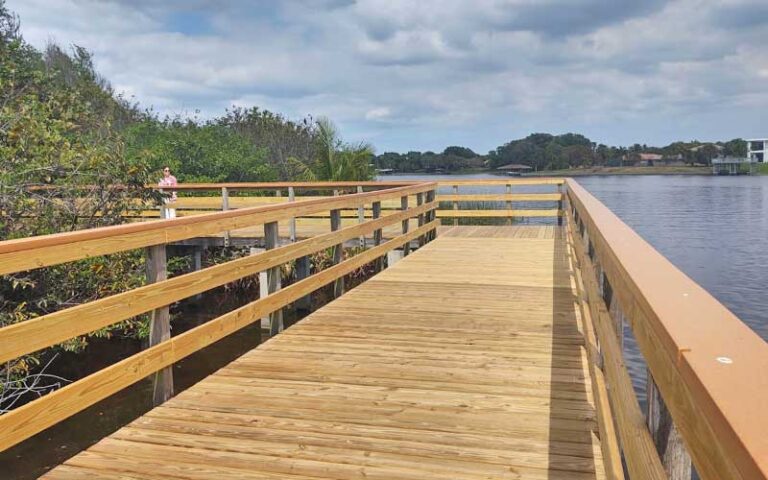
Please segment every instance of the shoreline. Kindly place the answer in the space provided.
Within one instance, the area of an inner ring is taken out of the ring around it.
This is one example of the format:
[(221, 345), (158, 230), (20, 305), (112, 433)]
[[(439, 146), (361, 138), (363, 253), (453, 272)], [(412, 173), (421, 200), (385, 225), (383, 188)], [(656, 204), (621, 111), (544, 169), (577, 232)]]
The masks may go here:
[(563, 170), (548, 170), (526, 173), (520, 176), (508, 176), (497, 171), (488, 169), (438, 173), (428, 172), (396, 172), (385, 175), (380, 175), (379, 178), (384, 178), (389, 176), (410, 175), (447, 175), (456, 176), (478, 174), (485, 174), (497, 176), (501, 178), (517, 178), (551, 176), (563, 177), (625, 175), (701, 175), (712, 176), (711, 167), (665, 166), (657, 167), (599, 167), (579, 168)]

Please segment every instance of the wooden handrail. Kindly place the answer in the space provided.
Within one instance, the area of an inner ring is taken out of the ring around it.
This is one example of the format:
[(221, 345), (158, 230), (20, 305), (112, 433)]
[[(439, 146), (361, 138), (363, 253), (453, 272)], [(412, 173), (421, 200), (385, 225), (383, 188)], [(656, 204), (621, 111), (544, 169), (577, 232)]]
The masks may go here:
[(390, 188), (416, 185), (426, 182), (422, 181), (405, 180), (403, 181), (346, 181), (328, 182), (324, 181), (316, 182), (240, 182), (218, 183), (181, 183), (172, 187), (162, 187), (155, 185), (149, 185), (147, 186), (154, 189), (171, 190), (219, 190), (226, 187), (230, 190), (264, 190), (287, 189), (291, 187), (295, 189), (312, 190), (329, 190), (361, 187)]
[(641, 352), (700, 476), (705, 479), (751, 479), (768, 478), (768, 385), (768, 344), (705, 290), (680, 271), (574, 180), (566, 180), (568, 198), (586, 232), (590, 251), (601, 269), (629, 322)]
[(434, 221), (415, 230), (395, 238), (298, 282), (201, 325), (77, 381), (25, 405), (0, 416), (0, 452), (61, 421), (116, 392), (258, 320), (262, 317), (373, 261), (387, 252), (419, 237), (436, 228), (438, 223)]
[(562, 215), (562, 211), (555, 209), (534, 209), (516, 210), (498, 209), (476, 210), (438, 210), (436, 215), (440, 218), (452, 218), (461, 217), (478, 218), (501, 217), (526, 217), (530, 218), (537, 217), (557, 217)]
[[(320, 206), (314, 201), (312, 208), (328, 208), (379, 202), (392, 194), (407, 198), (410, 191), (427, 192), (430, 201), (392, 214), (298, 242), (166, 280), (162, 280), (143, 287), (0, 329), (0, 357), (5, 361), (174, 302), (253, 274), (264, 271), (354, 238), (380, 231), (382, 227), (416, 217), (427, 216), (429, 222), (317, 273), (177, 336), (161, 342), (126, 359), (0, 416), (0, 452), (44, 429), (80, 411), (125, 387), (236, 331), (377, 259), (391, 250), (432, 234), (439, 224), (433, 213), (437, 205), (433, 195), (435, 187), (433, 183), (393, 189), (387, 193), (344, 195), (321, 201)], [(292, 213), (300, 202), (277, 206)], [(103, 228), (101, 232), (88, 240), (102, 238)]]
[(0, 364), (7, 361), (113, 324), (118, 322), (229, 283), (354, 238), (371, 233), (378, 229), (422, 214), (436, 207), (436, 201), (424, 205), (307, 239), (266, 252), (241, 258), (114, 295), (15, 324), (0, 328)]
[[(144, 185), (144, 188), (159, 190), (219, 190), (224, 187), (233, 190), (270, 190), (294, 188), (299, 189), (320, 190), (346, 188), (354, 188), (358, 186), (382, 188), (389, 188), (419, 184), (424, 181), (402, 180), (404, 181), (346, 181), (328, 182), (324, 181), (310, 182), (237, 182), (209, 183), (180, 183), (172, 187), (150, 184)], [(30, 185), (25, 189), (32, 191), (56, 190), (62, 187), (55, 185)], [(81, 185), (73, 188), (84, 190), (99, 188), (99, 185)], [(110, 185), (110, 188), (127, 188), (122, 185)]]
[(562, 194), (558, 193), (533, 193), (523, 194), (520, 193), (516, 194), (460, 194), (456, 195), (452, 194), (438, 194), (438, 201), (452, 201), (475, 202), (491, 201), (495, 202), (506, 201), (529, 202), (554, 202), (562, 200)]
[[(651, 480), (663, 480), (667, 478), (649, 431), (645, 425), (643, 414), (633, 388), (632, 382), (621, 352), (621, 346), (617, 338), (620, 334), (614, 330), (607, 308), (600, 294), (594, 266), (582, 242), (571, 234), (575, 228), (573, 218), (569, 211), (567, 230), (578, 261), (578, 284), (584, 296), (585, 312), (592, 324), (585, 329), (591, 331), (591, 325), (597, 333), (595, 344), (587, 343), (587, 348), (590, 353), (590, 368), (593, 382), (599, 382), (599, 378), (604, 370), (604, 375), (611, 387), (609, 391), (610, 403), (600, 405), (598, 415), (605, 414), (607, 409), (613, 413), (618, 430), (618, 437), (626, 453), (625, 458), (630, 478), (639, 478)], [(601, 446), (608, 446), (615, 438), (601, 438)], [(596, 367), (600, 360), (602, 354), (602, 370)]]
[(502, 186), (510, 184), (513, 185), (562, 185), (565, 181), (563, 178), (549, 177), (534, 178), (530, 177), (524, 177), (522, 178), (492, 179), (460, 180), (441, 180), (437, 182), (439, 186), (469, 185), (486, 186)]
[(85, 258), (182, 240), (306, 215), (333, 209), (357, 207), (365, 204), (429, 191), (435, 189), (435, 183), (423, 183), (382, 190), (318, 199), (223, 211), (173, 219), (128, 224), (6, 241), (0, 243), (0, 274), (5, 274), (64, 263)]

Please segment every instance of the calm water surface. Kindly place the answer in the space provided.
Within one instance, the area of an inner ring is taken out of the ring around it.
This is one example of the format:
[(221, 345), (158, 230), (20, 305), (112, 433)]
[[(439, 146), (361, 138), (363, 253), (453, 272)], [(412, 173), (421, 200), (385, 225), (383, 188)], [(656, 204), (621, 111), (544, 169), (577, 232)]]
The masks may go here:
[(768, 340), (768, 231), (768, 176), (717, 177), (701, 176), (596, 176), (581, 178), (577, 180), (680, 269), (702, 286), (737, 315), (764, 339)]

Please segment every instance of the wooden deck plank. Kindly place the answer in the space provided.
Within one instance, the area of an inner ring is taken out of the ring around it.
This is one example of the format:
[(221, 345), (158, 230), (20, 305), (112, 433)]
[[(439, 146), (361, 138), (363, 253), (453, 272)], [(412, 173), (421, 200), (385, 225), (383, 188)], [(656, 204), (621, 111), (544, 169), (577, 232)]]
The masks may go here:
[(579, 328), (573, 282), (557, 226), (504, 226), (441, 229), (442, 236), (174, 398), (45, 475), (46, 479), (103, 478), (156, 479), (246, 478), (435, 479), (605, 479), (582, 333)]

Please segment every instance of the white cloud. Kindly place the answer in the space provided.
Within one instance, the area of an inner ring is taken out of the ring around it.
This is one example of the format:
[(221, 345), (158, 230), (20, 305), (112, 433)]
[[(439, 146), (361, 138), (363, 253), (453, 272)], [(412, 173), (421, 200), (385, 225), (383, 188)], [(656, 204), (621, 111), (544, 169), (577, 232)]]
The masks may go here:
[(53, 39), (63, 44), (77, 44), (94, 51), (97, 68), (116, 87), (162, 113), (183, 113), (199, 109), (202, 116), (215, 116), (231, 105), (258, 105), (294, 117), (327, 115), (337, 121), (347, 138), (373, 140), (381, 150), (438, 149), (462, 142), (480, 152), (533, 131), (579, 131), (603, 143), (662, 143), (681, 138), (757, 136), (768, 122), (768, 54), (763, 50), (768, 36), (768, 11), (761, 2), (698, 0), (661, 1), (599, 0), (475, 0), (432, 0), (290, 1), (275, 3), (176, 1), (169, 3), (84, 0), (9, 0), (8, 7), (20, 13), (24, 37), (38, 47)]
[(388, 118), (391, 114), (391, 110), (387, 107), (381, 107), (375, 108), (370, 110), (365, 113), (365, 118), (369, 120), (380, 120)]

